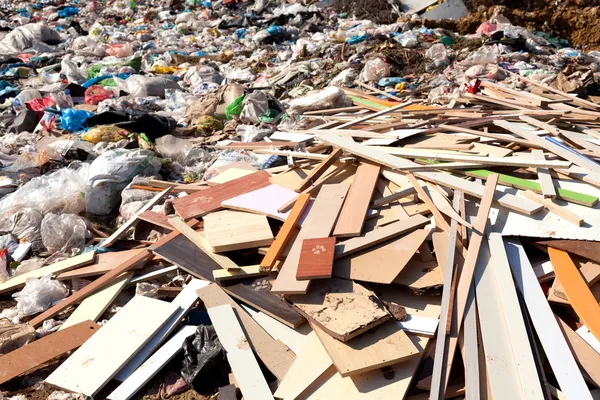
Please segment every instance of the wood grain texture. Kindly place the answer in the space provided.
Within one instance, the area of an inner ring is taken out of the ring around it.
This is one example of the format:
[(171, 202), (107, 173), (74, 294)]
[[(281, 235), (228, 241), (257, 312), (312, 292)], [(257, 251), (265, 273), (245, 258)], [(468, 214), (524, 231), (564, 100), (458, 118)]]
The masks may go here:
[(325, 238), (303, 239), (300, 256), (296, 274), (296, 278), (299, 280), (322, 279), (331, 278), (332, 274), (334, 253), (336, 240), (333, 236)]
[(336, 224), (333, 235), (339, 237), (351, 237), (360, 235), (365, 218), (381, 168), (379, 165), (364, 161), (360, 163)]
[(152, 211), (148, 210), (138, 215), (138, 219), (143, 221), (148, 222), (168, 230), (171, 231), (173, 230), (172, 226), (168, 222), (168, 217), (162, 214)]
[(244, 266), (237, 269), (229, 270), (223, 270), (225, 269), (217, 270), (213, 270), (213, 277), (214, 281), (221, 281), (235, 279), (241, 279), (263, 275), (268, 273), (261, 271), (259, 265), (253, 265), (251, 266)]
[(569, 347), (573, 354), (577, 362), (586, 373), (583, 375), (584, 379), (598, 387), (600, 387), (600, 354), (597, 352), (582, 338), (563, 321), (556, 315), (556, 319)]
[(211, 213), (211, 214), (204, 216), (204, 235), (211, 248), (212, 251), (217, 253), (259, 247), (269, 245), (273, 242), (274, 238), (266, 216), (242, 212), (225, 210)]
[(277, 279), (273, 285), (272, 292), (279, 294), (303, 294), (307, 292), (310, 281), (298, 281), (295, 276), (301, 249), (301, 244), (303, 239), (329, 236), (337, 218), (347, 193), (348, 189), (348, 185), (342, 184), (334, 185), (323, 185), (305, 220), (301, 229), (297, 236), (287, 257), (279, 272)]
[(600, 306), (589, 289), (587, 284), (583, 278), (567, 252), (549, 247), (548, 252), (554, 268), (556, 278), (561, 282), (564, 291), (571, 305), (581, 320), (590, 330), (596, 338), (600, 340)]
[(260, 369), (260, 367), (248, 343), (248, 339), (244, 333), (236, 315), (232, 307), (228, 304), (207, 308), (209, 316), (221, 343), (226, 351), (227, 359), (244, 398), (248, 400), (264, 400), (273, 399), (270, 389)]
[(328, 169), (343, 153), (341, 149), (334, 149), (323, 161), (308, 173), (308, 175), (293, 189), (297, 192), (301, 192), (316, 182), (316, 180), (324, 174)]
[(391, 284), (402, 272), (416, 253), (420, 246), (424, 243), (430, 232), (428, 229), (419, 229), (400, 237), (380, 244), (375, 247), (367, 249), (361, 252), (340, 259), (335, 262), (333, 273), (337, 277), (375, 283)]
[(556, 203), (553, 200), (544, 198), (541, 196), (529, 190), (525, 190), (523, 194), (526, 198), (539, 203), (543, 205), (547, 209), (551, 212), (568, 221), (578, 226), (584, 226), (584, 219), (575, 214)]
[(282, 344), (274, 339), (262, 328), (232, 299), (220, 288), (215, 283), (197, 291), (198, 296), (203, 302), (207, 308), (211, 308), (221, 305), (228, 304), (235, 309), (246, 334), (251, 347), (269, 370), (279, 379), (282, 380), (293, 363), (295, 359), (295, 355)]
[(514, 279), (523, 297), (537, 335), (560, 386), (569, 398), (591, 400), (592, 398), (571, 352), (557, 323), (548, 303), (536, 278), (530, 263), (521, 244), (518, 239), (509, 239), (504, 241), (505, 248)]
[[(542, 191), (542, 195), (546, 198), (556, 198), (556, 191), (548, 168), (541, 167), (537, 167), (537, 173), (539, 182), (541, 186)], [(542, 161), (545, 160), (544, 154), (542, 150), (537, 149), (532, 151), (533, 159)]]
[(67, 308), (81, 301), (98, 290), (106, 286), (112, 282), (123, 273), (137, 267), (143, 266), (153, 255), (147, 251), (144, 251), (127, 259), (122, 263), (96, 280), (69, 296), (28, 322), (31, 325), (35, 327), (41, 324), (47, 319), (51, 318)]
[(341, 341), (347, 341), (376, 326), (388, 320), (390, 316), (373, 292), (355, 282), (333, 278), (326, 280), (315, 280), (312, 288), (307, 294), (289, 296), (294, 308), (310, 321), (332, 336)]
[(91, 265), (60, 273), (56, 277), (57, 280), (63, 280), (79, 278), (83, 278), (102, 275), (111, 270), (116, 266), (118, 266), (123, 260), (133, 256), (141, 252), (146, 252), (146, 249), (134, 249), (130, 250), (127, 250), (116, 252), (101, 253), (96, 255), (96, 261)]
[(20, 275), (12, 278), (0, 284), (0, 293), (3, 293), (23, 287), (28, 279), (33, 278), (40, 278), (47, 275), (52, 275), (75, 269), (79, 267), (93, 263), (95, 258), (94, 252), (87, 252), (75, 257), (70, 258), (63, 261), (46, 266), (40, 268)]
[(194, 193), (188, 196), (182, 197), (173, 201), (173, 206), (179, 216), (186, 220), (203, 216), (214, 211), (221, 209), (221, 203), (236, 196), (256, 190), (269, 185), (270, 174), (265, 171), (257, 171), (252, 174)]
[(177, 306), (162, 301), (141, 296), (135, 296), (93, 336), (88, 340), (63, 363), (46, 379), (47, 383), (75, 392), (81, 392), (88, 396), (94, 396), (119, 370), (152, 336), (177, 310)]
[(242, 211), (262, 215), (282, 221), (287, 219), (289, 212), (279, 212), (278, 209), (282, 206), (299, 195), (295, 192), (278, 185), (273, 184), (263, 188), (247, 193), (241, 195), (222, 202), (222, 207), (228, 209)]
[(4, 355), (0, 356), (0, 385), (57, 357), (77, 348), (90, 338), (99, 328), (99, 325), (91, 321), (84, 321), (58, 332), (55, 332)]
[(298, 229), (300, 220), (304, 214), (305, 210), (310, 202), (310, 194), (301, 194), (296, 201), (292, 209), (289, 213), (284, 223), (280, 229), (274, 241), (271, 245), (267, 253), (261, 262), (260, 265), (263, 270), (270, 271), (293, 235)]
[(562, 250), (591, 260), (600, 263), (600, 242), (577, 240), (536, 240), (535, 243), (540, 245)]
[(177, 235), (174, 236), (169, 240), (153, 248), (152, 252), (167, 261), (178, 266), (182, 269), (196, 277), (209, 281), (213, 281), (213, 270), (223, 268), (219, 264), (210, 257), (187, 238), (176, 231)]

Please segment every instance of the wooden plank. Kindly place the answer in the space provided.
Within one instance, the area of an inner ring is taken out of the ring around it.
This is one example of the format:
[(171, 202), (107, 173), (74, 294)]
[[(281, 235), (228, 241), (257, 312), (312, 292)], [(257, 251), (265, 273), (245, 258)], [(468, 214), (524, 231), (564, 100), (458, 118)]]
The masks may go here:
[(325, 238), (304, 239), (302, 243), (300, 256), (296, 274), (296, 278), (299, 280), (322, 279), (331, 278), (332, 274), (334, 253), (336, 240), (333, 236)]
[(600, 263), (600, 242), (577, 240), (537, 240), (535, 243), (540, 245), (558, 249), (589, 259), (598, 263)]
[(443, 216), (437, 208), (429, 196), (429, 195), (418, 182), (415, 177), (412, 173), (408, 173), (407, 176), (413, 186), (416, 190), (419, 195), (419, 197), (428, 207), (432, 213), (435, 219), (436, 225), (444, 231), (449, 234), (450, 230), (450, 227), (447, 222)]
[(387, 284), (391, 284), (402, 272), (407, 266), (421, 245), (423, 244), (430, 233), (428, 229), (419, 229), (399, 238), (381, 244), (377, 246), (335, 261), (333, 274), (338, 277), (368, 282)]
[(145, 264), (152, 257), (152, 253), (147, 252), (141, 252), (127, 259), (122, 263), (96, 280), (71, 295), (37, 316), (27, 323), (35, 327), (41, 324), (47, 319), (51, 318), (70, 306), (75, 304), (81, 301), (90, 295), (114, 281), (122, 273)]
[(359, 336), (347, 342), (341, 342), (328, 334), (319, 327), (313, 324), (312, 326), (322, 344), (331, 358), (341, 377), (351, 376), (371, 371), (402, 362), (418, 356), (419, 352), (409, 339), (405, 332), (395, 322), (389, 322), (375, 328), (367, 334)]
[(568, 253), (558, 249), (548, 248), (548, 253), (554, 269), (556, 278), (560, 280), (564, 291), (571, 305), (583, 323), (587, 326), (597, 339), (600, 339), (600, 307), (577, 268), (571, 259)]
[(302, 227), (295, 240), (289, 253), (280, 270), (277, 278), (272, 287), (272, 292), (279, 294), (302, 294), (307, 292), (310, 281), (298, 281), (295, 276), (301, 249), (301, 244), (303, 239), (329, 236), (334, 225), (348, 190), (348, 185), (340, 184), (335, 185), (323, 185), (304, 222)]
[(259, 247), (272, 244), (274, 238), (266, 216), (234, 211), (225, 210), (212, 213), (203, 217), (204, 223), (204, 236), (215, 253)]
[(548, 303), (536, 278), (530, 263), (518, 238), (504, 241), (505, 248), (511, 269), (515, 280), (523, 297), (535, 330), (554, 373), (560, 386), (570, 399), (592, 399), (581, 374), (556, 321)]
[(182, 348), (183, 343), (189, 336), (194, 335), (197, 327), (187, 325), (181, 329), (166, 343), (159, 349), (132, 374), (113, 391), (108, 395), (107, 399), (114, 400), (129, 400), (177, 354)]
[(248, 343), (248, 339), (244, 333), (231, 305), (226, 304), (207, 308), (209, 316), (221, 343), (226, 351), (228, 361), (240, 389), (245, 399), (250, 400), (260, 400), (273, 399), (273, 396)]
[(259, 265), (253, 265), (251, 266), (247, 266), (241, 267), (237, 269), (227, 270), (223, 269), (213, 270), (213, 277), (214, 281), (220, 281), (232, 279), (241, 279), (263, 275), (268, 273), (261, 271)]
[(493, 175), (488, 178), (485, 187), (485, 194), (480, 204), (474, 227), (471, 234), (467, 253), (457, 286), (456, 295), (458, 326), (459, 332), (461, 326), (475, 268), (481, 244), (488, 220), (488, 217), (496, 186), (498, 179), (498, 175)]
[(177, 306), (162, 301), (141, 296), (135, 296), (93, 336), (88, 340), (47, 378), (46, 382), (64, 389), (82, 393), (88, 396), (94, 396), (119, 370), (157, 331), (177, 310)]
[[(541, 186), (542, 191), (542, 195), (546, 198), (555, 198), (557, 194), (548, 168), (542, 167), (537, 167), (538, 180)], [(533, 150), (532, 153), (535, 160), (545, 160), (544, 154), (542, 150)]]
[(336, 278), (325, 280), (316, 280), (311, 291), (306, 294), (289, 296), (294, 308), (310, 321), (338, 340), (345, 342), (376, 326), (382, 324), (391, 317), (372, 291), (355, 282)]
[(585, 325), (581, 325), (576, 331), (577, 334), (589, 345), (597, 352), (600, 354), (600, 343), (591, 332)]
[(150, 210), (151, 208), (162, 200), (171, 192), (171, 188), (167, 188), (162, 191), (158, 193), (152, 198), (139, 210), (122, 225), (112, 234), (107, 238), (102, 241), (99, 247), (103, 248), (107, 248), (111, 246), (123, 235), (138, 222), (138, 216), (146, 211)]
[(198, 247), (199, 250), (214, 261), (225, 270), (238, 270), (240, 267), (228, 257), (214, 252), (205, 237), (203, 233), (195, 231), (182, 220), (178, 218), (169, 218), (169, 223), (183, 235)]
[(57, 280), (65, 280), (79, 278), (83, 278), (102, 275), (111, 270), (123, 260), (142, 252), (148, 251), (145, 249), (133, 249), (131, 250), (127, 250), (116, 252), (101, 253), (96, 255), (96, 261), (91, 265), (60, 273), (56, 277)]
[(502, 237), (499, 233), (490, 233), (489, 238), (489, 246), (491, 254), (491, 261), (487, 266), (492, 270), (499, 296), (502, 312), (498, 317), (502, 315), (506, 321), (506, 326), (509, 332), (508, 339), (511, 345), (521, 386), (526, 399), (544, 399), (543, 390), (540, 383), (540, 379), (536, 372), (536, 366), (522, 312), (512, 276)]
[(192, 218), (200, 217), (217, 210), (221, 209), (222, 202), (245, 193), (253, 191), (269, 185), (270, 174), (265, 171), (257, 171), (252, 174), (215, 186), (209, 188), (175, 200), (172, 203), (178, 215), (187, 221)]
[(162, 214), (152, 211), (148, 210), (138, 215), (138, 219), (158, 226), (170, 231), (173, 229), (168, 222), (168, 217)]
[(203, 281), (196, 279), (192, 279), (172, 301), (170, 304), (176, 307), (177, 311), (170, 318), (166, 320), (164, 324), (149, 341), (145, 344), (143, 348), (139, 349), (136, 353), (118, 373), (114, 378), (115, 379), (122, 382), (129, 378), (137, 369), (174, 330), (196, 302), (198, 298), (196, 291), (207, 286), (208, 282)]
[(289, 212), (279, 212), (278, 210), (280, 207), (299, 195), (295, 192), (278, 185), (273, 184), (257, 190), (247, 193), (241, 195), (222, 202), (222, 207), (228, 209), (248, 212), (266, 216), (282, 221), (286, 221)]
[(115, 282), (86, 298), (73, 312), (65, 322), (60, 326), (59, 331), (87, 320), (97, 321), (129, 282), (133, 276), (133, 272), (129, 272), (124, 274), (116, 279)]
[(370, 120), (400, 109), (412, 104), (411, 101), (407, 101), (407, 102), (391, 107), (385, 109), (365, 116), (348, 122), (331, 129), (334, 130), (343, 129), (348, 127), (354, 125)]
[(31, 278), (40, 278), (47, 275), (52, 275), (75, 269), (79, 267), (93, 263), (95, 256), (95, 252), (88, 252), (77, 256), (31, 271), (12, 278), (0, 284), (0, 294), (15, 290), (25, 286), (26, 281)]
[(99, 329), (99, 325), (91, 321), (83, 321), (64, 330), (52, 333), (46, 336), (4, 355), (0, 356), (0, 385), (43, 364), (81, 346), (85, 342)]
[(351, 186), (341, 211), (333, 233), (334, 236), (341, 237), (351, 237), (360, 235), (365, 218), (381, 168), (379, 165), (367, 162), (361, 162), (358, 168)]
[(162, 243), (152, 249), (153, 253), (160, 256), (165, 260), (177, 266), (196, 277), (209, 281), (213, 281), (213, 270), (223, 268), (219, 264), (210, 257), (187, 238), (179, 233), (178, 231), (174, 231), (177, 235)]
[(461, 347), (463, 359), (463, 363), (465, 367), (465, 378), (466, 400), (481, 400), (482, 385), (480, 383), (480, 375), (487, 372), (484, 366), (480, 365), (479, 358), (478, 333), (478, 318), (477, 314), (478, 304), (475, 297), (475, 284), (472, 285), (467, 303), (465, 315), (465, 319), (463, 329), (459, 337), (459, 344)]
[(203, 302), (207, 308), (228, 304), (237, 311), (237, 314), (246, 333), (248, 341), (251, 347), (269, 370), (279, 379), (282, 380), (293, 363), (295, 358), (292, 352), (288, 350), (284, 345), (274, 339), (266, 332), (234, 301), (220, 288), (216, 284), (212, 284), (197, 291), (197, 295)]
[(298, 198), (284, 223), (280, 229), (274, 241), (271, 245), (267, 253), (260, 264), (262, 270), (266, 271), (270, 271), (281, 254), (294, 233), (297, 232), (297, 228), (306, 208), (310, 201), (310, 194), (301, 194)]
[(332, 164), (340, 158), (343, 153), (341, 149), (334, 149), (320, 164), (310, 171), (310, 173), (298, 184), (294, 190), (297, 192), (301, 192), (316, 182), (316, 180), (326, 172)]
[(364, 236), (352, 238), (337, 244), (336, 243), (335, 256), (336, 260), (376, 245), (419, 228), (423, 227), (429, 223), (430, 220), (419, 214), (417, 214), (405, 219), (368, 232)]
[(553, 202), (553, 200), (544, 198), (531, 191), (527, 190), (523, 192), (524, 196), (533, 201), (535, 201), (541, 204), (551, 212), (568, 221), (578, 226), (584, 226), (584, 219), (575, 214), (563, 207)]
[(251, 170), (232, 167), (220, 173), (207, 181), (209, 186), (213, 186), (224, 183), (252, 174), (255, 171)]
[(563, 321), (556, 315), (556, 319), (568, 345), (575, 359), (580, 366), (586, 373), (583, 375), (584, 379), (598, 387), (600, 387), (600, 354), (597, 352)]
[(299, 397), (316, 382), (320, 378), (328, 372), (334, 372), (335, 370), (331, 359), (317, 336), (316, 332), (312, 331), (308, 336), (302, 349), (297, 355), (296, 361), (292, 365), (288, 373), (278, 387), (275, 393), (276, 398), (287, 400), (294, 400)]
[[(579, 260), (573, 259), (588, 287), (592, 288), (600, 279), (600, 265), (592, 261), (586, 260)], [(551, 291), (553, 296), (559, 298), (565, 304), (570, 304), (559, 279), (555, 279), (552, 285)], [(596, 299), (597, 294), (595, 290), (592, 293)], [(559, 299), (553, 299), (550, 301), (556, 301)]]

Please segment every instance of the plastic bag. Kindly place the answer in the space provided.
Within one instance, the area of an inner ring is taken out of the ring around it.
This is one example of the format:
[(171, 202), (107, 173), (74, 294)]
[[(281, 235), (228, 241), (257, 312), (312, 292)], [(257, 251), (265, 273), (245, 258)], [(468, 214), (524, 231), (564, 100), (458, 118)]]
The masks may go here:
[(58, 330), (62, 325), (65, 321), (57, 321), (52, 318), (51, 319), (45, 320), (40, 327), (36, 329), (36, 336), (39, 338), (43, 337)]
[(87, 228), (85, 221), (81, 217), (71, 214), (64, 214), (60, 215), (51, 213), (46, 215), (43, 220), (41, 226), (41, 233), (44, 246), (52, 253), (59, 252), (73, 256), (79, 253), (85, 247)]
[(20, 242), (31, 242), (34, 251), (41, 251), (43, 248), (40, 230), (43, 214), (38, 210), (31, 208), (25, 208), (19, 210), (13, 214), (1, 220), (0, 224), (3, 230), (10, 231), (13, 235), (17, 237)]
[(126, 139), (131, 134), (127, 130), (114, 125), (99, 125), (95, 127), (90, 129), (82, 135), (82, 139), (86, 141), (91, 143), (96, 144), (100, 142), (118, 142), (121, 140)]
[(107, 46), (106, 51), (107, 54), (118, 58), (122, 58), (129, 57), (133, 55), (133, 48), (131, 42), (126, 44), (112, 44)]
[(318, 91), (312, 93), (306, 96), (291, 100), (289, 104), (290, 107), (288, 111), (292, 113), (298, 113), (307, 111), (342, 107), (346, 101), (346, 97), (343, 90), (337, 87), (330, 86)]
[(72, 55), (70, 54), (65, 56), (61, 62), (61, 75), (66, 75), (68, 83), (73, 83), (80, 84), (88, 80), (87, 79), (83, 72), (80, 71), (77, 67), (71, 60)]
[(436, 67), (439, 68), (445, 66), (447, 66), (450, 62), (446, 48), (442, 43), (437, 43), (430, 47), (425, 53), (426, 57), (427, 57), (433, 60)]
[(19, 318), (36, 314), (47, 310), (52, 303), (68, 296), (69, 292), (65, 285), (58, 281), (52, 279), (50, 275), (38, 279), (34, 278), (28, 279), (24, 288), (11, 296), (17, 301), (17, 309)]
[(61, 118), (61, 128), (66, 130), (75, 131), (73, 132), (79, 131), (85, 129), (85, 124), (87, 120), (91, 117), (96, 115), (90, 112), (82, 110), (78, 110), (71, 108), (61, 110), (62, 117)]
[(165, 99), (165, 90), (170, 89), (181, 90), (181, 87), (175, 82), (166, 78), (142, 76), (140, 75), (134, 75), (125, 80), (115, 77), (114, 79), (117, 84), (118, 88), (129, 93), (133, 97), (143, 97), (156, 96)]
[(114, 93), (110, 90), (106, 90), (101, 86), (95, 85), (88, 88), (85, 92), (85, 104), (96, 105), (102, 101), (108, 99), (114, 98)]
[(375, 58), (366, 62), (358, 78), (361, 81), (371, 82), (378, 81), (384, 77), (390, 76), (390, 69), (389, 65), (379, 58)]
[(20, 265), (15, 269), (13, 273), (13, 277), (21, 275), (28, 272), (36, 270), (40, 268), (44, 265), (45, 260), (35, 257), (24, 261), (20, 263)]
[(242, 138), (242, 142), (256, 142), (261, 141), (265, 137), (270, 135), (274, 132), (274, 128), (270, 126), (237, 125), (236, 130), (237, 134)]
[(224, 350), (213, 327), (209, 325), (198, 325), (195, 335), (187, 338), (182, 345), (184, 356), (181, 375), (187, 384), (199, 392), (204, 392), (212, 388), (222, 386), (228, 384), (229, 365), (226, 359)]
[(15, 325), (11, 324), (2, 324), (0, 327), (0, 355), (6, 354), (19, 348), (35, 340), (36, 336), (35, 330), (30, 324), (19, 324)]
[(157, 175), (161, 166), (160, 160), (152, 152), (145, 150), (135, 150), (117, 149), (106, 152), (93, 161), (89, 169), (88, 180), (86, 184), (86, 207), (88, 213), (98, 215), (108, 215), (118, 206), (121, 190), (129, 184), (136, 175)]

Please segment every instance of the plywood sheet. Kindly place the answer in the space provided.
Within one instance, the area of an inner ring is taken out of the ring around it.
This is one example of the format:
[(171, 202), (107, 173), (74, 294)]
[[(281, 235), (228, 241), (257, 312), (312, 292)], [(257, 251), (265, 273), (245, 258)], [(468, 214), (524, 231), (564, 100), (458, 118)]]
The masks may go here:
[(46, 382), (64, 389), (82, 393), (88, 396), (94, 396), (177, 310), (177, 306), (162, 301), (141, 296), (136, 296), (125, 305), (102, 329), (88, 340), (47, 378)]
[(97, 254), (94, 264), (57, 274), (56, 280), (62, 280), (79, 278), (83, 278), (102, 275), (120, 264), (125, 259), (132, 257), (141, 252), (148, 251), (144, 249), (134, 249), (130, 250), (126, 250), (117, 252), (112, 252)]
[(280, 213), (277, 210), (299, 195), (295, 192), (278, 185), (273, 184), (257, 190), (247, 193), (241, 195), (222, 202), (223, 207), (229, 209), (248, 212), (266, 216), (282, 221), (286, 221), (289, 212)]
[(267, 219), (265, 216), (242, 212), (225, 210), (209, 214), (204, 217), (204, 236), (214, 252), (222, 252), (252, 248), (270, 245), (274, 239), (272, 232)]
[(297, 280), (323, 279), (332, 277), (333, 262), (336, 239), (331, 236), (326, 238), (304, 239), (302, 243), (300, 256), (296, 276)]

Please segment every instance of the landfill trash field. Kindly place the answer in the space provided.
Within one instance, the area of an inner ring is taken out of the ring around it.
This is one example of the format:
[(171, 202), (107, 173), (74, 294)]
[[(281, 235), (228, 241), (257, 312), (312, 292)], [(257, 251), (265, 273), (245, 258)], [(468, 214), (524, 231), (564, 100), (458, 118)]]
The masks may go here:
[(482, 0), (325, 0), (249, 1), (150, 0), (0, 2), (0, 400), (159, 399), (282, 400), (600, 399), (600, 84), (600, 40), (595, 2), (504, 2), (493, 6)]

